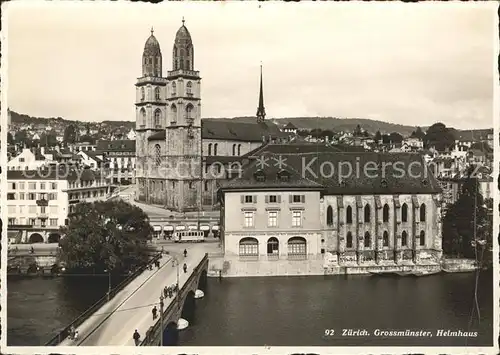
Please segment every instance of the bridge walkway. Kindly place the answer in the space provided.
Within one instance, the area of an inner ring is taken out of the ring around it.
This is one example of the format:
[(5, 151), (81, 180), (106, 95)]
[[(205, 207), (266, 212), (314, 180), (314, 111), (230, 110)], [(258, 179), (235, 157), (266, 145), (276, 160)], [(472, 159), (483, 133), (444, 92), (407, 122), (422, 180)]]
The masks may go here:
[[(152, 308), (156, 305), (159, 314), (160, 307), (159, 305), (161, 292), (165, 286), (174, 285), (177, 281), (177, 267), (173, 267), (172, 257), (165, 254), (161, 261), (160, 269), (155, 268), (151, 271), (144, 273), (131, 282), (124, 290), (86, 320), (78, 329), (80, 339), (74, 340), (67, 339), (60, 343), (59, 346), (134, 346), (133, 333), (137, 328), (142, 340), (150, 327), (158, 321), (152, 319)], [(179, 261), (179, 288), (181, 289), (189, 278), (193, 269), (201, 262), (205, 255), (204, 249), (186, 245), (188, 252), (187, 259), (182, 255), (175, 255)], [(175, 298), (165, 298), (164, 303), (165, 308), (175, 301)], [(189, 268), (185, 274), (182, 267), (185, 262)]]

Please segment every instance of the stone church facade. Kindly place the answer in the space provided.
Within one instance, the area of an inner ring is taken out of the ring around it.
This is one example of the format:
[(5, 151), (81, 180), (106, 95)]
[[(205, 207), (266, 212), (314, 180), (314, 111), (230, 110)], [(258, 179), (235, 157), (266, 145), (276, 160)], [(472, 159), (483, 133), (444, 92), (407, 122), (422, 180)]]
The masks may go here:
[(262, 82), (262, 71), (259, 104), (256, 118), (248, 121), (217, 119), (201, 119), (201, 79), (199, 71), (195, 70), (194, 44), (184, 21), (176, 34), (172, 50), (172, 69), (163, 77), (163, 59), (160, 45), (152, 31), (145, 44), (142, 59), (142, 76), (136, 81), (136, 168), (137, 200), (142, 202), (161, 205), (171, 210), (181, 212), (213, 209), (217, 202), (216, 193), (221, 180), (229, 179), (239, 168), (244, 157), (267, 142), (276, 140), (283, 135), (274, 124), (265, 119)]

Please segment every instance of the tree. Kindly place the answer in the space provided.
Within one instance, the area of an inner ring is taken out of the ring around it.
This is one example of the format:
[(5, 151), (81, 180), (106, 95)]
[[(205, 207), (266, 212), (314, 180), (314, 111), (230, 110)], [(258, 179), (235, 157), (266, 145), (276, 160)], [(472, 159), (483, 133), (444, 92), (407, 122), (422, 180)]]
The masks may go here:
[(77, 205), (75, 211), (69, 217), (69, 222), (67, 226), (61, 228), (61, 232), (64, 236), (60, 243), (61, 249), (61, 259), (65, 264), (67, 269), (77, 272), (93, 270), (99, 273), (109, 269), (115, 272), (127, 272), (146, 262), (148, 258), (147, 240), (151, 237), (152, 229), (148, 217), (141, 209), (123, 201), (99, 201), (92, 203), (81, 203)]
[(477, 249), (482, 245), (482, 250), (488, 250), (492, 243), (492, 219), (489, 215), (488, 208), (492, 208), (492, 201), (484, 200), (481, 193), (478, 179), (473, 175), (475, 167), (473, 166), (468, 169), (467, 176), (461, 188), (461, 194), (457, 201), (449, 207), (443, 220), (443, 250), (446, 255), (457, 257), (475, 258)]
[(322, 137), (322, 130), (318, 128), (314, 128), (316, 129), (311, 130), (309, 134), (314, 138), (318, 138)]
[(57, 138), (55, 134), (50, 132), (48, 133), (43, 133), (40, 138), (40, 142), (42, 146), (53, 147), (57, 145), (58, 143)]
[(330, 130), (323, 130), (320, 134), (321, 137), (328, 137), (330, 139), (334, 137), (334, 132), (333, 132)]
[(375, 135), (374, 139), (378, 144), (382, 138), (381, 132), (378, 129)]
[(403, 140), (403, 136), (400, 134), (396, 132), (394, 132), (389, 135), (389, 139), (391, 142), (392, 143), (401, 143)]
[(13, 136), (11, 132), (7, 132), (7, 144), (10, 145), (14, 145), (15, 143), (14, 137)]
[(411, 136), (409, 137), (413, 138), (417, 138), (423, 140), (425, 138), (425, 134), (420, 127), (417, 126), (416, 130), (412, 132)]
[(74, 124), (70, 124), (65, 128), (63, 138), (63, 142), (66, 144), (74, 144), (77, 140), (77, 128)]
[(424, 146), (427, 148), (435, 147), (437, 150), (442, 152), (454, 146), (455, 138), (453, 132), (442, 123), (436, 123), (429, 127), (425, 135), (424, 142)]
[(361, 126), (358, 123), (354, 131), (353, 135), (356, 136), (361, 136), (362, 134)]
[(28, 143), (28, 141), (29, 141), (27, 132), (24, 130), (22, 130), (15, 133), (14, 142), (17, 144), (24, 145)]

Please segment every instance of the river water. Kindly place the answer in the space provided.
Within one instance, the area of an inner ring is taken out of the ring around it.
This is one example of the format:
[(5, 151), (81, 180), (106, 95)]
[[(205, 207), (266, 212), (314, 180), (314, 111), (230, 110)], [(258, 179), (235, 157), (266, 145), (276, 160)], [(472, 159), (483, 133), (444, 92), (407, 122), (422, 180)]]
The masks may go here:
[[(410, 346), (491, 346), (493, 338), (493, 291), (491, 270), (480, 274), (478, 293), (480, 320), (476, 313), (471, 321), (470, 315), (473, 307), (475, 274), (443, 274), (417, 278), (384, 278), (372, 276), (285, 277), (257, 278), (209, 279), (205, 298), (196, 301), (196, 316), (190, 327), (179, 334), (180, 345), (191, 346), (280, 346), (346, 346), (350, 345), (367, 346)], [(108, 285), (107, 277), (78, 278), (30, 279), (8, 279), (8, 345), (41, 345), (106, 293)], [(385, 338), (372, 336), (350, 337), (342, 336), (342, 329), (360, 329), (372, 333), (377, 329), (388, 330), (418, 330), (433, 331), (434, 337), (391, 338)], [(477, 332), (477, 338), (450, 337), (438, 337), (435, 332), (439, 329)]]

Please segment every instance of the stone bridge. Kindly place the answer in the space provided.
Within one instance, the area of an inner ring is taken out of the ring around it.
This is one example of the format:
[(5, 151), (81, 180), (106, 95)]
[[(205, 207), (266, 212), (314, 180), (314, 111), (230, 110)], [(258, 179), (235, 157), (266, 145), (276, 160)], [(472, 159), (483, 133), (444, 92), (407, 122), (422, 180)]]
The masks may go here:
[(141, 346), (160, 346), (177, 345), (178, 341), (178, 332), (177, 325), (180, 318), (187, 320), (191, 325), (194, 320), (196, 304), (195, 296), (196, 290), (200, 290), (207, 294), (207, 276), (209, 260), (206, 253), (199, 264), (194, 270), (182, 287), (180, 291), (165, 308), (162, 316), (160, 316), (155, 324), (150, 327), (145, 337), (141, 343)]

